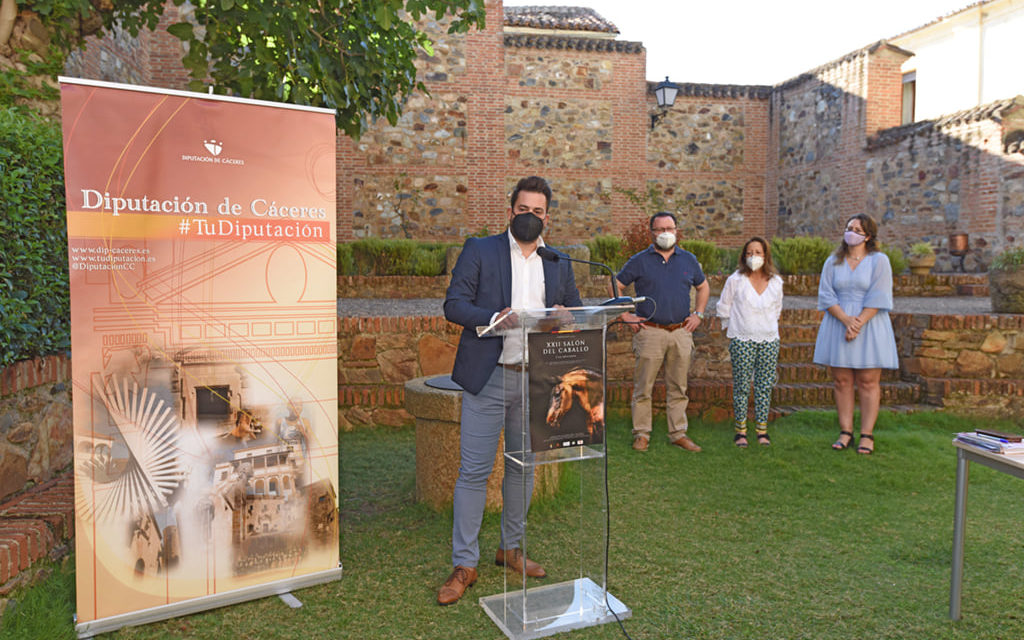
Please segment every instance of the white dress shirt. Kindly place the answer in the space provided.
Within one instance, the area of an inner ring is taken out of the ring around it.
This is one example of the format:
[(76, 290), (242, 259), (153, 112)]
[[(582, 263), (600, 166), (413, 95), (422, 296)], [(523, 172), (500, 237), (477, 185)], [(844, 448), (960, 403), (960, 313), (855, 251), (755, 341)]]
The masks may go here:
[(772, 276), (765, 290), (759, 295), (749, 278), (737, 271), (730, 275), (723, 288), (716, 306), (716, 315), (721, 318), (723, 327), (727, 329), (727, 338), (758, 342), (769, 342), (779, 339), (778, 321), (782, 310), (783, 284), (781, 277), (777, 275)]
[[(511, 265), (511, 310), (540, 309), (545, 307), (545, 282), (542, 258), (534, 250), (529, 257), (524, 256), (518, 243), (509, 231), (507, 235), (510, 243)], [(517, 364), (523, 362), (523, 349), (522, 332), (516, 331), (505, 336), (502, 353), (499, 359), (500, 364)], [(538, 238), (538, 246), (545, 246), (542, 238)]]

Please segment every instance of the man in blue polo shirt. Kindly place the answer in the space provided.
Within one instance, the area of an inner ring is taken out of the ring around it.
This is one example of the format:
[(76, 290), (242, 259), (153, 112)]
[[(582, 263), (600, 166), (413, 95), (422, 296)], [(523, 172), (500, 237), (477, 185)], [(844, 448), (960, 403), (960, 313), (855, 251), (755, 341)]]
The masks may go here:
[[(665, 369), (667, 426), (670, 443), (688, 451), (700, 452), (700, 447), (687, 436), (687, 380), (693, 346), (692, 333), (702, 322), (711, 290), (696, 256), (676, 246), (679, 240), (676, 217), (670, 213), (660, 212), (652, 216), (649, 223), (653, 244), (630, 258), (615, 278), (618, 289), (635, 283), (636, 295), (649, 298), (637, 306), (637, 315), (627, 313), (622, 315), (634, 332), (632, 347), (635, 358), (634, 387), (631, 404), (633, 427), (633, 450), (647, 451), (652, 429), (651, 394), (656, 377), (663, 364)], [(695, 312), (690, 311), (690, 286), (697, 288)]]

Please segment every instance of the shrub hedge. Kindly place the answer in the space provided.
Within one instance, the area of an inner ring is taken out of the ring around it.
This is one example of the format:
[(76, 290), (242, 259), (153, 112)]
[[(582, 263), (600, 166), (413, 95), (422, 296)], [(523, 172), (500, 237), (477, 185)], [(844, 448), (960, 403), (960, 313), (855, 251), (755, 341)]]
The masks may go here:
[(820, 273), (825, 261), (836, 248), (832, 242), (820, 237), (794, 237), (790, 238), (775, 238), (771, 240), (771, 250), (774, 263), (781, 273), (785, 275), (808, 274), (816, 275)]
[(0, 108), (0, 346), (0, 365), (67, 350), (70, 346), (70, 322), (67, 244), (61, 134), (59, 125), (23, 111)]
[(393, 239), (368, 238), (346, 243), (339, 243), (337, 249), (339, 275), (367, 275), (388, 276), (397, 275), (430, 276), (443, 275), (445, 267), (445, 255), (448, 247), (456, 245), (439, 243), (424, 243), (406, 239)]

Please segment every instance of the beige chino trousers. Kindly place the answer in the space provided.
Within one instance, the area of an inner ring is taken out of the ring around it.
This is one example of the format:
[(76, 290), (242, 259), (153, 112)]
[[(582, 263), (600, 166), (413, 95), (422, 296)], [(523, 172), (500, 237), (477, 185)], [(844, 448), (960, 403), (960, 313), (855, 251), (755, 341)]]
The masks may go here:
[(631, 404), (634, 437), (641, 436), (650, 438), (652, 429), (652, 390), (659, 371), (664, 364), (666, 390), (666, 410), (669, 440), (674, 442), (686, 434), (688, 425), (686, 411), (688, 405), (687, 386), (693, 343), (692, 333), (680, 328), (672, 331), (644, 325), (633, 337), (632, 348), (635, 357), (634, 388)]

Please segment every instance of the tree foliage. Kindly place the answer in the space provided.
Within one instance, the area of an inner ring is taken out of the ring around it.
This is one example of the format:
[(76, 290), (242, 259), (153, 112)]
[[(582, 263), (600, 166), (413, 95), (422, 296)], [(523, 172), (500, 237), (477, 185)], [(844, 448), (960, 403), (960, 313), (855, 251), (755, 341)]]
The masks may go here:
[(15, 109), (0, 109), (0, 346), (0, 367), (22, 359), (67, 350), (70, 344), (67, 244), (60, 128), (58, 124)]
[[(187, 6), (182, 0), (171, 0), (177, 6), (193, 7), (186, 19), (170, 26), (168, 31), (188, 46), (183, 62), (191, 75), (190, 89), (203, 92), (212, 86), (215, 93), (335, 109), (338, 128), (357, 138), (371, 120), (382, 118), (395, 125), (406, 97), (416, 90), (427, 92), (426, 86), (416, 80), (415, 61), (420, 51), (433, 55), (432, 44), (427, 34), (417, 29), (416, 23), (423, 17), (452, 15), (447, 32), (460, 34), (484, 25), (485, 9), (482, 0), (342, 0), (331, 3), (318, 0), (198, 0)], [(113, 0), (114, 10), (103, 14), (107, 27), (117, 24), (136, 36), (141, 27), (154, 28), (164, 10), (163, 0)]]
[[(169, 0), (180, 9), (181, 21), (169, 26), (168, 31), (186, 45), (182, 62), (192, 78), (189, 89), (205, 92), (212, 86), (214, 93), (334, 109), (339, 129), (357, 138), (372, 120), (383, 118), (395, 125), (405, 100), (413, 91), (428, 91), (416, 78), (415, 61), (420, 52), (433, 55), (433, 46), (428, 34), (416, 28), (421, 18), (450, 16), (448, 33), (466, 33), (472, 28), (484, 28), (486, 11), (483, 0), (217, 0)], [(18, 0), (19, 8), (38, 14), (50, 31), (54, 46), (66, 54), (101, 27), (108, 31), (118, 27), (137, 37), (141, 29), (156, 29), (168, 3), (164, 0)]]

